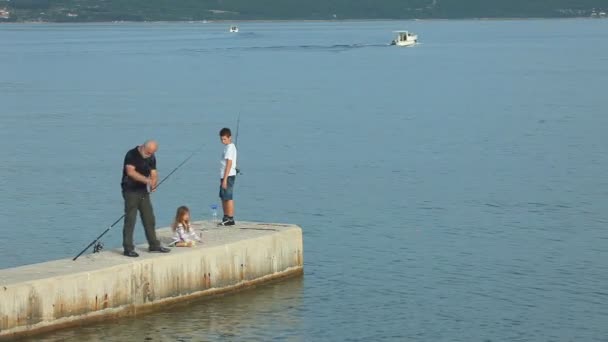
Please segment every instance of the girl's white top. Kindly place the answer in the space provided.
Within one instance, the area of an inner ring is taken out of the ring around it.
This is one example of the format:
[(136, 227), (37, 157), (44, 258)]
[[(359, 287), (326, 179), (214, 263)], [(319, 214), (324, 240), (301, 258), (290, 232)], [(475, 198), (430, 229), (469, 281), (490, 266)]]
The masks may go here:
[(173, 242), (178, 242), (182, 241), (183, 242), (196, 241), (201, 242), (201, 239), (191, 227), (190, 226), (188, 230), (183, 224), (179, 223), (177, 226), (173, 236)]

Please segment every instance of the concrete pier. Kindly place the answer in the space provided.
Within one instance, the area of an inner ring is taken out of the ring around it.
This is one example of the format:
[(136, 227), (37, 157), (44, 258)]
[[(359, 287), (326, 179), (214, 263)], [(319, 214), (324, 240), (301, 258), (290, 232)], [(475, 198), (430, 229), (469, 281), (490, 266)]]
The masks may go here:
[[(66, 259), (0, 270), (0, 340), (5, 340), (118, 316), (134, 315), (160, 309), (169, 303), (232, 291), (278, 278), (303, 274), (303, 245), (301, 228), (295, 225), (242, 222), (230, 228), (217, 228), (208, 221), (194, 222), (194, 229), (202, 233), (203, 243), (191, 248), (173, 248), (169, 254), (147, 253), (147, 245), (137, 246), (138, 258), (122, 257), (122, 249), (104, 251), (100, 253), (83, 255), (76, 261)], [(169, 228), (156, 230), (162, 242), (168, 245), (172, 233)]]

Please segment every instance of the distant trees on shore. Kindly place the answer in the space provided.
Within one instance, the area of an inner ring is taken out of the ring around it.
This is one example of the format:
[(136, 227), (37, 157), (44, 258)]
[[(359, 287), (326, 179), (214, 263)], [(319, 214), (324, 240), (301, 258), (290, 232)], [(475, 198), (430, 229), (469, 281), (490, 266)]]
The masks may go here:
[(582, 17), (606, 11), (608, 7), (608, 0), (409, 0), (0, 0), (0, 9), (6, 9), (11, 15), (9, 21), (40, 21), (63, 22), (77, 21), (81, 22), (94, 21), (184, 21), (209, 20), (323, 20), (346, 19), (366, 19), (491, 18), (560, 17)]

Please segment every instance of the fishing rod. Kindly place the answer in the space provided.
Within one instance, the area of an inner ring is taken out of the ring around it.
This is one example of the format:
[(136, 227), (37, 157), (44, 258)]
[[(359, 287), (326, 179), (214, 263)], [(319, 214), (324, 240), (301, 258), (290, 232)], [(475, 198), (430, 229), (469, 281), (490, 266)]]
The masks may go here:
[[(238, 139), (239, 135), (240, 121), (241, 115), (239, 112), (239, 115), (237, 119), (237, 123), (235, 139), (235, 147), (238, 147)], [(238, 164), (236, 168), (235, 168), (237, 175), (242, 175), (240, 168), (239, 169)]]
[[(85, 252), (92, 246), (95, 245), (94, 250), (98, 252), (104, 247), (99, 243), (98, 243), (101, 238), (108, 232), (126, 216), (125, 212), (94, 240), (77, 255), (72, 259), (75, 261)], [(202, 145), (183, 161), (160, 181), (155, 187), (151, 189), (151, 192), (155, 191), (163, 183), (174, 173), (192, 158), (196, 154), (202, 149), (203, 145)]]

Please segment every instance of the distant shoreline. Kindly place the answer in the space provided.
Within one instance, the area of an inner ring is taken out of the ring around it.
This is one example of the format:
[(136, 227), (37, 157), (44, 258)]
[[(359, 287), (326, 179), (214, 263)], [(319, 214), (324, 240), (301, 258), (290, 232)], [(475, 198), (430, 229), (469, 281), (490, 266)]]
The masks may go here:
[(533, 17), (519, 18), (515, 17), (495, 18), (435, 18), (413, 19), (335, 19), (331, 20), (327, 19), (255, 19), (233, 20), (218, 20), (174, 21), (80, 21), (19, 21), (15, 22), (5, 21), (0, 21), (0, 24), (94, 24), (214, 24), (237, 23), (324, 23), (373, 22), (390, 22), (439, 21), (518, 21), (541, 20), (578, 20), (582, 19), (595, 20), (608, 19), (608, 18), (596, 18), (586, 16), (582, 17)]

